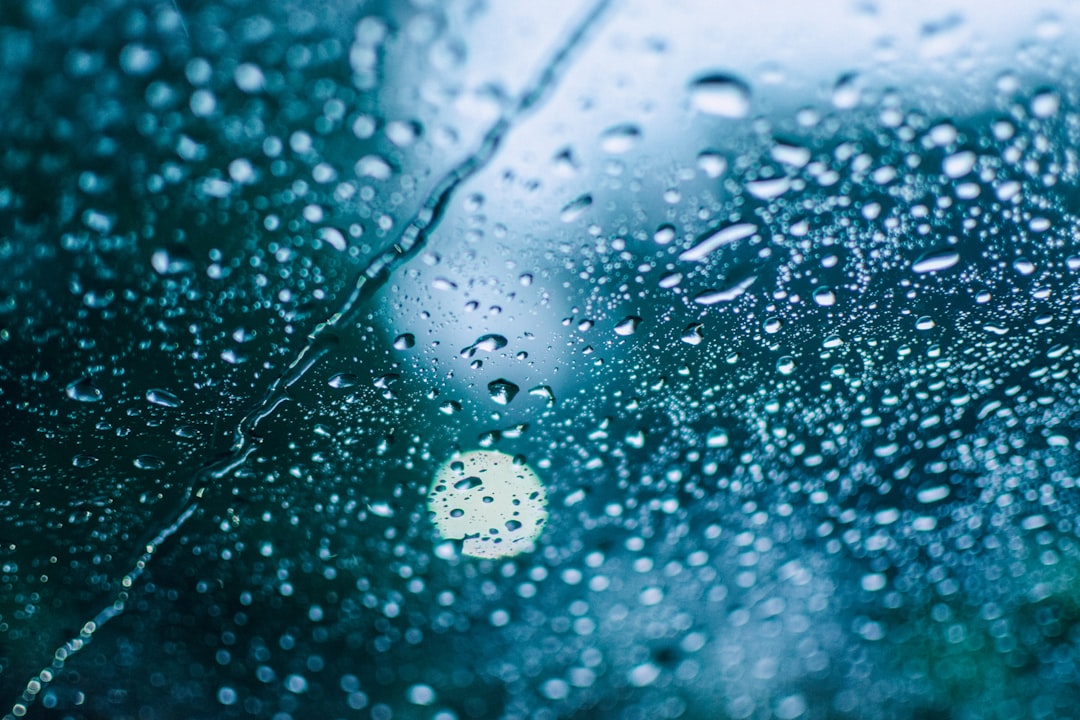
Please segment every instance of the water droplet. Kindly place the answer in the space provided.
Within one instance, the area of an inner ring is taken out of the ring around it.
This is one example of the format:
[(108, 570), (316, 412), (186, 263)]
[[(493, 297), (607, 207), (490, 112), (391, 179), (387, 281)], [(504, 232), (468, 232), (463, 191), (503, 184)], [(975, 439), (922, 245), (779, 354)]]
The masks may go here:
[(926, 331), (935, 327), (936, 323), (930, 316), (921, 316), (916, 322), (915, 329), (922, 331)]
[(551, 387), (544, 385), (536, 386), (529, 390), (530, 395), (544, 399), (548, 407), (554, 406), (555, 401), (555, 397)]
[(766, 333), (770, 334), (774, 334), (780, 331), (783, 325), (782, 321), (776, 317), (769, 317), (764, 321), (763, 326)]
[(146, 400), (152, 404), (163, 407), (174, 408), (179, 407), (183, 401), (173, 393), (162, 389), (151, 389), (146, 392)]
[(458, 402), (450, 400), (440, 403), (439, 410), (445, 414), (450, 415), (461, 411), (462, 407)]
[(393, 167), (384, 159), (376, 155), (368, 155), (361, 158), (357, 162), (354, 169), (357, 176), (362, 177), (367, 177), (377, 180), (388, 180), (393, 174)]
[(695, 302), (703, 305), (710, 305), (722, 302), (729, 302), (734, 300), (741, 296), (756, 280), (756, 276), (752, 276), (721, 290), (711, 290), (700, 293), (694, 299)]
[(73, 466), (81, 468), (86, 468), (94, 465), (100, 460), (96, 457), (88, 454), (80, 454), (73, 457), (72, 462)]
[(967, 175), (974, 167), (977, 157), (972, 151), (961, 151), (948, 156), (943, 160), (942, 167), (943, 173), (950, 178), (956, 179)]
[(951, 250), (937, 250), (926, 253), (912, 265), (912, 269), (915, 273), (922, 274), (940, 271), (954, 266), (960, 261), (960, 254)]
[(697, 157), (697, 163), (698, 167), (707, 177), (715, 179), (721, 176), (727, 170), (727, 161), (724, 156), (715, 151), (704, 151)]
[(1033, 274), (1035, 271), (1035, 265), (1029, 260), (1025, 258), (1020, 258), (1013, 262), (1014, 269), (1022, 275), (1027, 276)]
[(712, 73), (694, 78), (689, 87), (691, 106), (701, 112), (715, 116), (735, 119), (746, 117), (750, 111), (751, 99), (750, 87), (742, 80), (732, 75), (721, 73)]
[(339, 373), (334, 375), (327, 381), (329, 386), (333, 388), (340, 389), (349, 388), (358, 385), (360, 381), (358, 377), (351, 373)]
[(1035, 117), (1046, 118), (1056, 115), (1060, 107), (1060, 96), (1055, 92), (1047, 90), (1038, 93), (1032, 98), (1031, 105), (1031, 112)]
[(393, 347), (397, 350), (406, 350), (415, 346), (415, 336), (411, 333), (404, 333), (397, 336), (393, 342)]
[(739, 223), (719, 228), (715, 228), (699, 236), (692, 247), (680, 254), (679, 260), (690, 262), (700, 262), (706, 259), (712, 252), (721, 247), (751, 236), (758, 231), (758, 227), (750, 223)]
[(693, 323), (685, 328), (681, 338), (682, 341), (693, 346), (699, 345), (704, 339), (702, 332), (703, 324), (701, 323)]
[(95, 386), (90, 378), (84, 377), (71, 383), (66, 386), (65, 391), (66, 395), (71, 399), (82, 402), (96, 402), (103, 399), (103, 394), (101, 390)]
[(151, 255), (151, 265), (158, 274), (164, 276), (171, 276), (189, 273), (194, 271), (195, 264), (194, 259), (186, 248), (160, 248)]
[(345, 251), (347, 248), (347, 242), (343, 233), (335, 228), (329, 227), (324, 227), (319, 230), (318, 235), (321, 240), (325, 242), (338, 251)]
[(820, 306), (827, 307), (835, 305), (837, 297), (834, 291), (828, 287), (820, 287), (813, 292), (813, 301)]
[(568, 223), (574, 221), (583, 214), (585, 210), (591, 206), (593, 199), (590, 194), (583, 194), (566, 204), (560, 212), (560, 221)]
[(749, 193), (756, 198), (763, 200), (773, 199), (787, 192), (791, 186), (791, 180), (785, 177), (780, 177), (753, 181), (746, 183), (746, 188)]
[(487, 384), (488, 389), (491, 399), (495, 402), (502, 405), (508, 405), (513, 400), (520, 390), (519, 386), (505, 379), (498, 379)]
[(600, 145), (602, 150), (610, 154), (620, 154), (628, 152), (638, 143), (641, 137), (641, 130), (634, 124), (620, 124), (607, 129), (602, 134), (600, 138)]
[(634, 334), (642, 320), (642, 317), (631, 315), (620, 321), (615, 327), (615, 333), (621, 336), (628, 336)]
[(832, 94), (832, 102), (834, 106), (839, 109), (851, 109), (857, 106), (861, 98), (861, 93), (859, 79), (857, 73), (845, 73), (838, 78), (834, 86)]
[(162, 458), (149, 454), (145, 454), (137, 457), (134, 461), (135, 467), (145, 470), (157, 470), (165, 467), (165, 462)]
[(470, 358), (480, 351), (487, 352), (493, 352), (506, 346), (508, 342), (504, 336), (496, 334), (488, 334), (480, 337), (472, 344), (462, 349), (460, 352), (461, 357)]
[(452, 487), (456, 490), (463, 491), (478, 488), (483, 484), (480, 478), (476, 476), (468, 476), (454, 483)]
[(653, 235), (653, 239), (657, 244), (664, 245), (671, 243), (674, 239), (676, 234), (675, 228), (670, 224), (664, 224), (659, 227)]

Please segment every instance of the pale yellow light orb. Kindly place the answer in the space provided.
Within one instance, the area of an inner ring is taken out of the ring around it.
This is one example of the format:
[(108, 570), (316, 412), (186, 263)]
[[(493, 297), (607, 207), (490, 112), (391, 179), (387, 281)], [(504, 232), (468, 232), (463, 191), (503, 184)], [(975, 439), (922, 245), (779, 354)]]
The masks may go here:
[(443, 538), (462, 541), (462, 554), (485, 559), (507, 557), (533, 550), (547, 520), (547, 499), (544, 485), (534, 471), (523, 463), (515, 463), (512, 456), (503, 452), (478, 450), (467, 452), (444, 463), (437, 471), (428, 492), (427, 505), (437, 530)]

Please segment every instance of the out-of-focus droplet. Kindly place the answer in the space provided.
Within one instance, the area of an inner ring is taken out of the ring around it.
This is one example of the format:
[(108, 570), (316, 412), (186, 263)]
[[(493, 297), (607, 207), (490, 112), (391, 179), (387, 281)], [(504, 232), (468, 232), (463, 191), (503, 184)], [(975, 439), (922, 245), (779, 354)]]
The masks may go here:
[(787, 192), (791, 187), (791, 182), (789, 178), (781, 177), (753, 181), (746, 183), (745, 187), (750, 194), (756, 198), (764, 200), (769, 200), (780, 196)]
[(626, 123), (614, 126), (604, 131), (600, 139), (600, 146), (603, 151), (610, 154), (622, 154), (631, 150), (640, 140), (642, 133), (638, 126)]
[(574, 221), (584, 213), (586, 209), (591, 206), (593, 199), (590, 194), (583, 194), (566, 204), (560, 211), (560, 221), (568, 223)]
[(943, 173), (950, 178), (956, 179), (967, 175), (974, 167), (977, 157), (972, 151), (961, 151), (948, 156), (943, 160), (942, 167)]
[(845, 73), (838, 78), (833, 88), (832, 97), (832, 102), (835, 107), (842, 110), (851, 109), (857, 106), (861, 98), (861, 94), (858, 75), (854, 73)]
[(699, 154), (697, 160), (697, 166), (707, 177), (716, 179), (725, 173), (728, 164), (726, 158), (718, 152), (706, 150)]
[(403, 333), (394, 338), (393, 345), (394, 349), (399, 350), (406, 350), (415, 346), (415, 336), (411, 333)]
[(736, 119), (746, 117), (749, 113), (751, 105), (751, 92), (748, 84), (735, 76), (723, 73), (711, 73), (695, 78), (689, 85), (690, 104), (700, 112), (715, 116)]
[(194, 259), (186, 248), (176, 247), (172, 248), (160, 248), (151, 255), (151, 265), (158, 274), (164, 276), (174, 276), (193, 272), (195, 265)]

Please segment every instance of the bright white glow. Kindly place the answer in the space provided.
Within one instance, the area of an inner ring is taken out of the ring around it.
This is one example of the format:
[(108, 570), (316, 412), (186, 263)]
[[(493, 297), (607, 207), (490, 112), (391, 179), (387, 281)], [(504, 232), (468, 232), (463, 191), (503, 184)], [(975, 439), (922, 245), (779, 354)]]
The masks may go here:
[(541, 533), (548, 517), (546, 492), (541, 480), (532, 469), (505, 453), (494, 451), (470, 451), (448, 461), (437, 470), (428, 494), (428, 508), (441, 537), (454, 540), (463, 540), (462, 553), (473, 557), (494, 558), (513, 556), (533, 549), (535, 541)]

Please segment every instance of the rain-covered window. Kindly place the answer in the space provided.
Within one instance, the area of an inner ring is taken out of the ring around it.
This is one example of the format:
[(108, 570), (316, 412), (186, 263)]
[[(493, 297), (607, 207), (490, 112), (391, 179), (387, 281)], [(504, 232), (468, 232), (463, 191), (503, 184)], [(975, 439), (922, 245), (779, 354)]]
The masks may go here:
[(787, 720), (1074, 719), (1080, 692), (1080, 389), (1080, 10), (1073, 2), (882, 1), (412, 0), (0, 0), (0, 718), (518, 719), (561, 718)]

